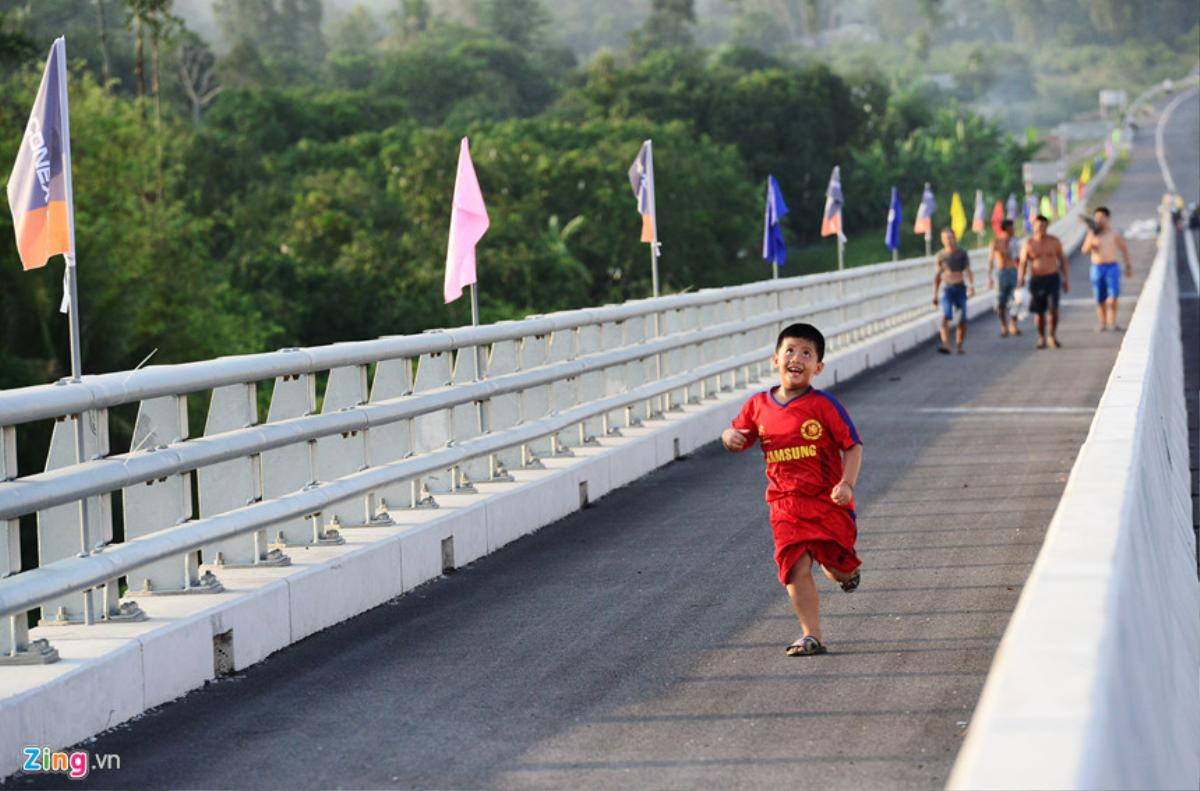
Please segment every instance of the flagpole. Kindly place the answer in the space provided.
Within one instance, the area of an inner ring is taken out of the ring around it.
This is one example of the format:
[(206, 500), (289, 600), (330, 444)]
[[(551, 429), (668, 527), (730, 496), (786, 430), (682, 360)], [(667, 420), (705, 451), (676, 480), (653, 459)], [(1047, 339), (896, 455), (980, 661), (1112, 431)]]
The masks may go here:
[(59, 74), (59, 98), (60, 120), (63, 133), (62, 144), (65, 197), (68, 211), (67, 215), (70, 252), (64, 256), (66, 263), (66, 282), (69, 301), (68, 310), (70, 333), (70, 346), (72, 382), (81, 382), (81, 366), (80, 333), (77, 296), (73, 188), (71, 169), (70, 137), (65, 50), (65, 39), (60, 37), (61, 47), (56, 40), (55, 50)]
[[(69, 338), (72, 376), (72, 383), (80, 383), (82, 372), (80, 330), (78, 299), (74, 217), (73, 184), (71, 169), (70, 135), (65, 48), (65, 37), (55, 41), (55, 48), (59, 80), (59, 106), (62, 131), (62, 147), (64, 190), (67, 207), (68, 235), (70, 250), (64, 257), (66, 266), (65, 277), (68, 299)], [(78, 502), (80, 526), (80, 555), (88, 554), (89, 523), (88, 498), (81, 498)], [(85, 434), (83, 422), (84, 413), (74, 415), (75, 464), (82, 464), (85, 456)], [(84, 591), (84, 622), (90, 625), (93, 620), (92, 587)]]
[(840, 224), (837, 240), (838, 271), (842, 271), (844, 268), (844, 242), (841, 233)]
[(898, 248), (892, 250), (892, 258), (893, 262), (898, 261), (899, 259), (899, 255)]
[(931, 256), (931, 231), (926, 230), (924, 234), (925, 248), (925, 256)]
[[(469, 284), (470, 295), (472, 326), (475, 327), (479, 326), (479, 320), (478, 299), (476, 283)], [(479, 382), (482, 378), (482, 368), (479, 345), (474, 345), (474, 379)], [(482, 432), (483, 428), (482, 422), (480, 427)]]
[[(657, 261), (657, 239), (650, 244), (651, 267), (652, 277), (652, 296), (656, 299), (659, 295), (659, 281)], [(657, 235), (657, 228), (655, 228), (655, 238)]]

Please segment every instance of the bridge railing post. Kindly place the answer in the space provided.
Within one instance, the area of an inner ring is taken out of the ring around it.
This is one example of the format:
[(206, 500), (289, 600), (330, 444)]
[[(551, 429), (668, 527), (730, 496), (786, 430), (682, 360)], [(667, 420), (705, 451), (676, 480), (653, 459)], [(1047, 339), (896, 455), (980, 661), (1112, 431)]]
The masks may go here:
[[(406, 457), (412, 450), (412, 419), (406, 419), (371, 427), (367, 430), (364, 445), (365, 467), (384, 465)], [(413, 360), (408, 357), (380, 360), (376, 365), (368, 397), (368, 404), (378, 404), (410, 396), (413, 392)], [(366, 496), (367, 522), (386, 523), (390, 518), (389, 509), (411, 506), (411, 482), (401, 481), (380, 488)]]
[[(123, 536), (127, 542), (193, 518), (192, 473), (181, 473), (127, 487), (121, 490)], [(202, 578), (199, 573), (198, 552), (189, 552), (181, 558), (168, 558), (131, 570), (127, 576), (127, 594), (139, 596), (221, 590), (221, 586), (210, 572)], [(130, 452), (136, 454), (159, 452), (167, 446), (186, 440), (188, 435), (187, 396), (165, 396), (140, 402), (131, 440)]]
[[(261, 454), (255, 454), (202, 467), (197, 471), (198, 507), (201, 518), (227, 512), (262, 500)], [(257, 388), (253, 381), (213, 388), (204, 430), (205, 437), (258, 425)], [(253, 533), (219, 541), (202, 549), (203, 563), (216, 567), (248, 567), (260, 565), (283, 566), (291, 562), (281, 550), (269, 548), (265, 529)]]

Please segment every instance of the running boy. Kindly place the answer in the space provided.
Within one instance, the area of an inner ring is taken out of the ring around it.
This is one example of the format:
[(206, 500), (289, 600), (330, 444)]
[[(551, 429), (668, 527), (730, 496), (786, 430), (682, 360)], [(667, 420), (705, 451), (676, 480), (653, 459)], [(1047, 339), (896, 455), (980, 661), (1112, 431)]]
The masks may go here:
[(752, 396), (720, 438), (730, 452), (741, 452), (760, 440), (766, 461), (767, 491), (779, 581), (785, 586), (804, 633), (787, 648), (787, 656), (806, 656), (825, 653), (819, 618), (819, 596), (811, 570), (814, 562), (847, 593), (858, 588), (861, 562), (854, 551), (857, 531), (853, 492), (862, 461), (862, 443), (848, 414), (835, 398), (811, 386), (811, 380), (823, 370), (825, 338), (813, 325), (799, 323), (788, 326), (779, 334), (771, 365), (779, 371), (780, 385)]

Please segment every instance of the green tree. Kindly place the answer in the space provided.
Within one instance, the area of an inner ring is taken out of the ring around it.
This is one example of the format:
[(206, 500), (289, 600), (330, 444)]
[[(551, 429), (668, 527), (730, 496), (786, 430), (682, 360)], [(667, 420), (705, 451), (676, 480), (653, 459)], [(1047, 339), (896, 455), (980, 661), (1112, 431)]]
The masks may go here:
[(692, 31), (696, 23), (695, 5), (694, 0), (651, 0), (651, 13), (642, 26), (631, 34), (631, 51), (638, 57), (643, 57), (658, 51), (692, 46), (693, 40)]
[(480, 15), (484, 28), (517, 47), (528, 48), (541, 47), (544, 43), (544, 33), (552, 18), (540, 0), (483, 0), (480, 9)]
[(35, 57), (37, 50), (29, 36), (13, 25), (9, 11), (0, 10), (0, 65), (11, 68)]
[(245, 50), (253, 48), (276, 84), (291, 84), (311, 78), (325, 58), (326, 46), (321, 29), (322, 17), (322, 0), (214, 0), (213, 11), (226, 38)]

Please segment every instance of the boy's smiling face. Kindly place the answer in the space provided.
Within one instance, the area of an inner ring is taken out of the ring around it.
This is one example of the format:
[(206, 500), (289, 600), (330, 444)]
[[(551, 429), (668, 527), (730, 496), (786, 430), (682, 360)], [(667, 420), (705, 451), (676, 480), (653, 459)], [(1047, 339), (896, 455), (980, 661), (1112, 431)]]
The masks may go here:
[(813, 378), (823, 370), (824, 364), (818, 358), (816, 345), (808, 339), (786, 337), (772, 357), (772, 365), (780, 374), (781, 395), (789, 395), (798, 394), (809, 387)]

